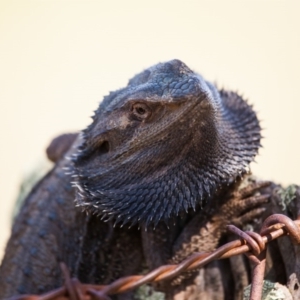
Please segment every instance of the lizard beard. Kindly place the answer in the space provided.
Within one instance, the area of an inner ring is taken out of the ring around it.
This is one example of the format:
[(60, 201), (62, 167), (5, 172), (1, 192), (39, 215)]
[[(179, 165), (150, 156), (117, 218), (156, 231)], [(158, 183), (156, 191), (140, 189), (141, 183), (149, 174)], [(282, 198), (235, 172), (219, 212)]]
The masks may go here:
[(214, 195), (217, 189), (245, 172), (248, 165), (257, 153), (260, 143), (260, 127), (256, 115), (248, 104), (235, 93), (220, 91), (221, 103), (217, 110), (205, 117), (199, 115), (196, 119), (198, 123), (191, 128), (190, 123), (187, 127), (169, 129), (167, 134), (158, 138), (146, 147), (141, 147), (135, 152), (126, 151), (126, 157), (118, 160), (118, 162), (110, 161), (105, 163), (106, 167), (101, 167), (101, 163), (93, 162), (96, 167), (90, 167), (92, 158), (88, 149), (83, 148), (74, 161), (74, 171), (77, 205), (106, 219), (112, 219), (123, 224), (128, 223), (132, 225), (139, 223), (156, 225), (160, 220), (167, 220), (191, 208), (195, 209), (204, 202)]

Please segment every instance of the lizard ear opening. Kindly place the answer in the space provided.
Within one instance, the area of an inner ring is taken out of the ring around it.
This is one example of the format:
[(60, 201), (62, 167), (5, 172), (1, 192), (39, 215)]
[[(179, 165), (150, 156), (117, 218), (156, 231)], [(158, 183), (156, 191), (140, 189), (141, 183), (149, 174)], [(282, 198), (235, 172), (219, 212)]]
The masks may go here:
[(105, 154), (109, 152), (110, 146), (108, 141), (103, 141), (98, 149), (98, 151), (97, 151), (99, 155), (101, 155)]
[(104, 140), (105, 141), (99, 142), (99, 145), (95, 146), (89, 151), (83, 154), (84, 160), (85, 160), (88, 155), (91, 159), (98, 158), (108, 153), (110, 149), (110, 145), (108, 141)]

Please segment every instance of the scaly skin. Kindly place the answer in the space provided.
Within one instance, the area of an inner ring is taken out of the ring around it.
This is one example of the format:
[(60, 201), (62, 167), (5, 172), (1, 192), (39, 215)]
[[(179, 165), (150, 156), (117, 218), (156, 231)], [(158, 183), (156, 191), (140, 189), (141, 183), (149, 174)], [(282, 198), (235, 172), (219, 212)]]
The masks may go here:
[(73, 275), (76, 271), (80, 255), (81, 239), (85, 231), (86, 223), (86, 216), (82, 214), (78, 214), (74, 207), (72, 198), (74, 197), (70, 182), (70, 176), (65, 174), (62, 168), (66, 165), (67, 161), (63, 160), (35, 186), (25, 201), (21, 210), (14, 223), (11, 236), (6, 249), (5, 256), (2, 263), (0, 271), (0, 299), (16, 294), (31, 293), (40, 293), (47, 290), (50, 290), (62, 284), (62, 280), (59, 268), (59, 261), (65, 261), (70, 269)]
[[(266, 197), (250, 197), (235, 193), (238, 184), (233, 183), (244, 173), (260, 147), (260, 127), (256, 116), (251, 107), (239, 96), (232, 92), (220, 91), (177, 59), (169, 62), (151, 67), (130, 80), (128, 86), (105, 97), (93, 119), (93, 123), (79, 136), (67, 155), (61, 158), (69, 147), (75, 135), (55, 140), (47, 152), (49, 158), (58, 162), (54, 168), (33, 190), (26, 200), (15, 222), (0, 270), (0, 298), (26, 293), (42, 293), (63, 284), (58, 262), (64, 261), (73, 275), (83, 282), (106, 284), (119, 277), (138, 272), (143, 265), (143, 257), (150, 269), (167, 262), (178, 262), (194, 251), (208, 251), (217, 247), (224, 233), (224, 226), (232, 222), (239, 224), (247, 223), (262, 212), (258, 207), (266, 203)], [(180, 278), (177, 284), (182, 290), (190, 276)], [(176, 296), (177, 288), (172, 288), (174, 292), (162, 285), (170, 297)]]
[(160, 220), (168, 221), (172, 217), (178, 216), (181, 212), (203, 206), (222, 187), (245, 172), (260, 147), (260, 127), (256, 115), (250, 106), (236, 93), (217, 90), (214, 86), (192, 71), (184, 63), (174, 60), (151, 67), (130, 80), (128, 86), (111, 94), (105, 98), (96, 112), (91, 125), (82, 132), (83, 141), (74, 157), (74, 186), (77, 190), (76, 201), (79, 206), (108, 220), (113, 220), (121, 224), (144, 224), (148, 227), (155, 227)]
[(141, 244), (137, 227), (130, 230), (121, 230), (113, 227), (111, 222), (106, 223), (102, 222), (96, 216), (89, 216), (74, 206), (74, 191), (71, 185), (71, 176), (64, 173), (66, 166), (70, 165), (70, 161), (64, 158), (35, 186), (25, 201), (21, 210), (14, 223), (11, 236), (6, 248), (5, 256), (0, 267), (0, 299), (21, 294), (40, 294), (63, 285), (63, 279), (59, 263), (64, 262), (70, 270), (71, 275), (79, 278), (82, 282), (93, 283), (108, 283), (120, 277), (138, 272), (140, 268), (142, 257)]

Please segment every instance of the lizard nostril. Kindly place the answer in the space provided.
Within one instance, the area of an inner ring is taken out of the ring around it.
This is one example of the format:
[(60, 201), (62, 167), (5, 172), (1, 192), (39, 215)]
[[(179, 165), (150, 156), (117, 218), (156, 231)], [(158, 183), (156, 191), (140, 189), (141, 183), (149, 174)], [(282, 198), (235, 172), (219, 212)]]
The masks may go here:
[(98, 152), (100, 155), (105, 154), (109, 152), (109, 147), (110, 149), (109, 142), (107, 141), (103, 141), (98, 149)]

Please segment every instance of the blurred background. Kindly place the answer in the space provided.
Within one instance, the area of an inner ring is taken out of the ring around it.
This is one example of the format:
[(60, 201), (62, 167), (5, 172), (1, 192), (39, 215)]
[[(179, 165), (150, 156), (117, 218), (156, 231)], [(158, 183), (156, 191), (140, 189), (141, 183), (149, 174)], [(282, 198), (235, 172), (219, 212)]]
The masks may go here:
[(130, 77), (153, 64), (176, 58), (180, 59), (207, 79), (215, 82), (221, 87), (238, 91), (253, 104), (262, 122), (264, 139), (263, 148), (252, 167), (253, 173), (261, 178), (274, 180), (283, 184), (300, 183), (299, 105), (300, 39), (300, 1), (199, 1), (154, 0), (150, 1), (62, 1), (27, 1), (0, 0), (0, 135), (1, 139), (0, 158), (0, 259), (9, 234), (13, 208), (22, 180), (35, 170), (46, 169), (45, 149), (53, 137), (61, 133), (80, 130), (90, 123), (90, 116), (104, 95), (110, 91), (124, 86)]

